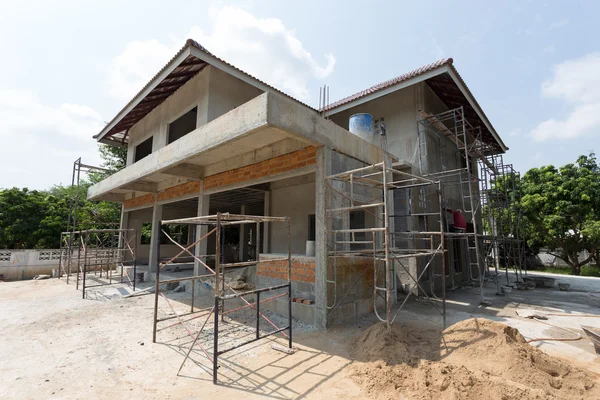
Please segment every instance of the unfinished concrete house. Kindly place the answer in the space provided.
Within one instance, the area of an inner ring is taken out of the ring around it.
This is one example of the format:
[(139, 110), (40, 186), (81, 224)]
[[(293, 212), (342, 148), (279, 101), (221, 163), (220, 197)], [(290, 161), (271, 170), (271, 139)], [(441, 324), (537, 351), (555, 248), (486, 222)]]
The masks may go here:
[[(121, 228), (138, 231), (135, 255), (138, 267), (154, 277), (160, 261), (169, 261), (170, 275), (200, 276), (220, 262), (236, 266), (230, 269), (256, 287), (278, 285), (290, 279), (293, 296), (307, 301), (292, 303), (294, 317), (320, 327), (376, 311), (381, 320), (392, 322), (391, 306), (413, 295), (443, 296), (446, 288), (470, 281), (483, 282), (490, 247), (498, 246), (494, 225), (483, 225), (490, 220), (486, 186), (495, 175), (511, 172), (501, 161), (506, 147), (449, 59), (441, 60), (331, 104), (323, 103), (319, 110), (310, 107), (216, 57), (190, 39), (183, 47), (95, 138), (110, 146), (128, 146), (126, 167), (88, 189), (88, 199), (123, 203)], [(210, 235), (213, 215), (246, 215), (266, 218), (221, 227), (218, 236)], [(263, 307), (286, 314), (291, 300), (283, 296)], [(466, 230), (454, 229), (453, 212), (460, 210), (467, 222)], [(289, 239), (285, 224), (272, 223), (267, 217), (290, 217), (291, 225)], [(181, 248), (193, 245), (195, 258)], [(282, 257), (291, 253), (290, 271)]]

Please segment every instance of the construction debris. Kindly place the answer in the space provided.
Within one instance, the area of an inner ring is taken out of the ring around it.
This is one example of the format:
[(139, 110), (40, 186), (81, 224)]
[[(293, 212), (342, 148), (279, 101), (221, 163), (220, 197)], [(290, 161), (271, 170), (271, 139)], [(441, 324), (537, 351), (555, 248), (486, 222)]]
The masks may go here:
[(277, 351), (279, 351), (289, 355), (292, 354), (296, 353), (296, 349), (294, 348), (285, 347), (277, 344), (273, 344), (272, 343), (271, 348)]

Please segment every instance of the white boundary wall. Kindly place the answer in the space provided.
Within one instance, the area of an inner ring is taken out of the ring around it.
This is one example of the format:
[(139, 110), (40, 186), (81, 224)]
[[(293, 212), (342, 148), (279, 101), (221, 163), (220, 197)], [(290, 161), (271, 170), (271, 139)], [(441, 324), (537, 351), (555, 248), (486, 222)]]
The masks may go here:
[(46, 274), (51, 275), (53, 269), (58, 269), (59, 265), (60, 253), (60, 249), (12, 250), (8, 250), (0, 249), (0, 275), (4, 275), (4, 280), (17, 280), (30, 279), (39, 274)]

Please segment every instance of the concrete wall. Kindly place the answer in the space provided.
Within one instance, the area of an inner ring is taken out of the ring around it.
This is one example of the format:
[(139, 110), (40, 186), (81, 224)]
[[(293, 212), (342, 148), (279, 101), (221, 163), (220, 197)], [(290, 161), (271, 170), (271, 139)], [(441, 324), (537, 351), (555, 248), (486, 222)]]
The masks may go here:
[(0, 250), (0, 275), (4, 275), (4, 280), (11, 280), (32, 279), (35, 275), (44, 274), (51, 275), (53, 269), (59, 269), (60, 249), (35, 249), (33, 250)]
[[(357, 113), (367, 113), (372, 114), (375, 119), (384, 117), (387, 128), (387, 150), (401, 160), (413, 161), (418, 160), (415, 156), (415, 152), (417, 148), (417, 142), (416, 138), (417, 126), (416, 119), (418, 106), (415, 93), (416, 89), (414, 86), (409, 87), (352, 108), (331, 116), (332, 121), (345, 129), (348, 129), (350, 116)], [(380, 135), (374, 134), (370, 142), (379, 146), (381, 141)]]
[[(270, 200), (270, 215), (275, 216), (289, 216), (291, 219), (292, 254), (297, 254), (304, 255), (306, 248), (306, 241), (308, 238), (308, 228), (309, 214), (315, 214), (315, 178), (313, 173), (309, 175), (287, 179), (271, 183)], [(287, 229), (285, 224), (277, 224), (273, 223), (270, 227), (270, 236), (271, 240), (270, 247), (270, 253), (287, 253)]]
[(195, 107), (198, 107), (196, 128), (202, 126), (244, 103), (261, 94), (260, 90), (211, 66), (207, 66), (194, 77), (132, 127), (129, 134), (129, 139), (127, 165), (133, 164), (135, 147), (149, 137), (153, 137), (153, 152), (167, 145), (168, 131), (168, 125)]
[(209, 93), (209, 100), (208, 107), (207, 122), (211, 121), (254, 98), (261, 94), (262, 91), (218, 69), (210, 66)]
[[(423, 153), (419, 153), (418, 129), (419, 109), (428, 114), (437, 114), (449, 110), (427, 84), (423, 82), (360, 105), (331, 116), (331, 120), (347, 130), (350, 116), (357, 113), (370, 113), (375, 119), (384, 117), (387, 128), (387, 150), (396, 156), (407, 166), (406, 173), (421, 174), (420, 165), (424, 168), (423, 172), (435, 172), (462, 168), (462, 156), (455, 143), (448, 138), (430, 134), (424, 137)], [(410, 201), (410, 213), (439, 212), (439, 203), (434, 186), (418, 189), (413, 189), (395, 193), (394, 201), (397, 214), (406, 214), (409, 210), (408, 198)], [(458, 177), (454, 177), (444, 187), (444, 206), (454, 209), (471, 209), (470, 204), (466, 204), (463, 200), (469, 185), (463, 185), (462, 190), (458, 182)], [(439, 230), (439, 216), (421, 217), (395, 218), (396, 231), (430, 230), (435, 231)], [(468, 279), (467, 250), (466, 240), (461, 240), (458, 245), (461, 249), (459, 259), (463, 269), (447, 279), (449, 287), (455, 281)], [(417, 276), (427, 263), (427, 258), (408, 259), (404, 264), (413, 276)], [(408, 248), (412, 247), (423, 248), (427, 247), (422, 240), (397, 238), (396, 246)], [(401, 288), (412, 282), (403, 268), (397, 265), (396, 269)], [(455, 255), (453, 246), (448, 242), (448, 263), (453, 263)], [(379, 135), (374, 134), (370, 142), (379, 146), (381, 142)], [(338, 219), (333, 221), (339, 229), (348, 223)], [(441, 261), (435, 260), (436, 273), (441, 273)], [(334, 172), (342, 172), (343, 168), (334, 167)], [(452, 216), (448, 213), (449, 223), (452, 223)], [(476, 164), (472, 172), (477, 173)], [(465, 215), (468, 221), (470, 216)]]
[[(136, 229), (136, 232), (141, 232), (142, 226), (145, 223), (152, 223), (153, 206), (142, 209), (129, 211), (128, 216), (127, 229)], [(162, 216), (162, 220), (191, 217), (196, 216), (196, 212), (192, 213), (188, 210), (183, 209), (181, 210), (164, 207)], [(151, 248), (150, 244), (141, 245), (141, 234), (137, 234), (137, 251), (136, 258), (139, 263), (148, 263)], [(171, 244), (163, 244), (161, 247), (160, 253), (161, 258), (171, 257), (177, 254), (181, 249), (175, 245)]]
[(194, 77), (132, 127), (129, 133), (129, 139), (127, 165), (132, 164), (134, 159), (134, 150), (136, 146), (148, 138), (153, 136), (153, 152), (165, 146), (167, 142), (168, 124), (172, 122), (193, 108), (198, 106), (197, 121), (197, 126), (203, 126), (208, 120), (208, 107), (210, 67), (205, 68)]
[[(328, 283), (328, 306), (336, 306), (328, 311), (327, 320), (329, 325), (355, 319), (373, 312), (374, 302), (374, 280), (373, 257), (345, 257), (336, 259), (330, 258), (328, 262), (328, 266), (330, 279), (335, 275), (335, 280), (336, 284)], [(378, 304), (378, 310), (384, 314), (384, 308), (383, 304)]]

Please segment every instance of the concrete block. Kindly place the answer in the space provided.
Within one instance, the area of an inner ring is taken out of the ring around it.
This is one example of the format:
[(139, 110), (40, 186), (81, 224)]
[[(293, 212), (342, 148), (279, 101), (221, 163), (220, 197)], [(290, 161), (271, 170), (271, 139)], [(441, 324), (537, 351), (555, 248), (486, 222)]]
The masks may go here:
[(311, 325), (316, 325), (316, 313), (317, 309), (312, 305), (308, 305), (301, 303), (292, 303), (292, 317), (298, 320)]
[(336, 324), (356, 318), (356, 305), (353, 301), (352, 303), (343, 304), (339, 306), (332, 311), (330, 309), (327, 319), (328, 325)]
[(356, 301), (356, 316), (359, 317), (364, 316), (362, 315), (367, 315), (373, 312), (373, 303), (372, 299), (361, 299)]

